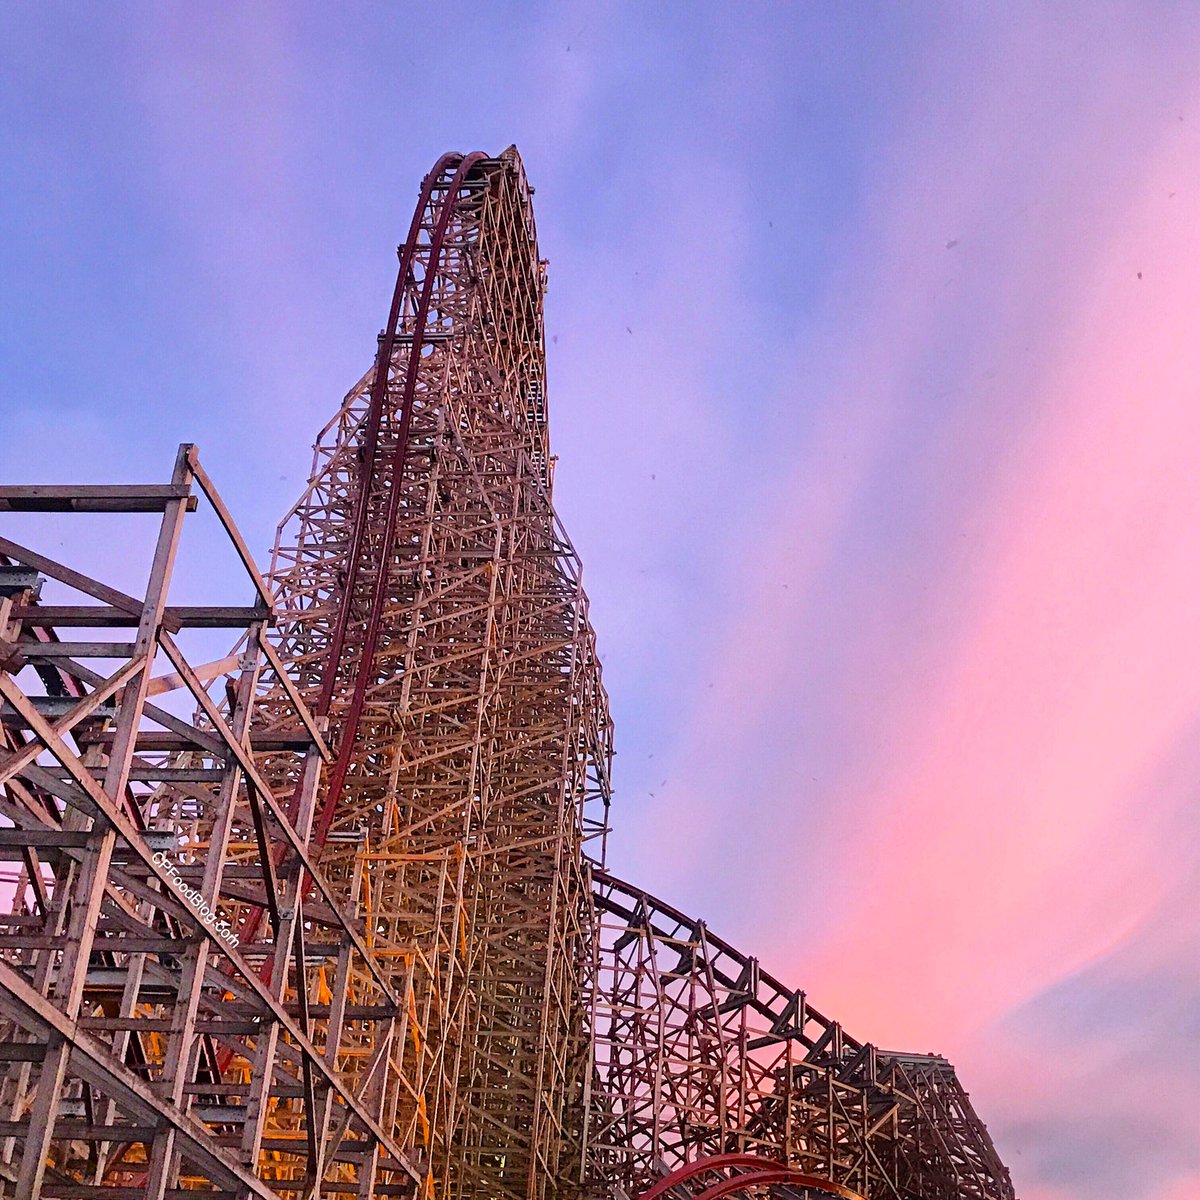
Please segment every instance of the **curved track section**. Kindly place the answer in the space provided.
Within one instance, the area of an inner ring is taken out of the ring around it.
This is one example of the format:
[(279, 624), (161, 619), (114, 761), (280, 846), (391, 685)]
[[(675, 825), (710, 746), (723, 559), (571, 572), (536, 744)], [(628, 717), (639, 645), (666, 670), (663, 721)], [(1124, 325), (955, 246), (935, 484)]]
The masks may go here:
[(314, 830), (322, 862), (404, 1003), (394, 1043), (356, 1046), (361, 1071), (377, 1073), (382, 1119), (425, 1165), (424, 1195), (535, 1198), (578, 1192), (582, 1167), (583, 1100), (587, 1074), (586, 998), (577, 964), (590, 958), (594, 924), (582, 845), (606, 829), (610, 730), (577, 556), (553, 513), (546, 427), (542, 300), (545, 283), (523, 167), (512, 149), (501, 156), (446, 155), (424, 182), (376, 361), (320, 437), (308, 489), (280, 529), (271, 575), (280, 610), (278, 649), (305, 697), (328, 721), (335, 756)]
[(768, 1192), (782, 1200), (819, 1200), (835, 1196), (839, 1200), (865, 1200), (860, 1195), (847, 1188), (758, 1156), (741, 1154), (726, 1154), (703, 1157), (692, 1161), (666, 1175), (642, 1194), (637, 1200), (681, 1200), (685, 1197), (701, 1200), (718, 1200), (722, 1197), (749, 1196)]
[(598, 871), (594, 891), (599, 925), (591, 1017), (596, 1063), (588, 1143), (594, 1174), (631, 1196), (653, 1186), (663, 1170), (680, 1169), (705, 1156), (735, 1154), (771, 1159), (867, 1198), (890, 1197), (918, 1200), (1012, 1200), (1008, 1173), (949, 1063), (941, 1057), (884, 1052), (856, 1040), (810, 1005), (804, 992), (791, 989), (697, 921), (637, 888)]

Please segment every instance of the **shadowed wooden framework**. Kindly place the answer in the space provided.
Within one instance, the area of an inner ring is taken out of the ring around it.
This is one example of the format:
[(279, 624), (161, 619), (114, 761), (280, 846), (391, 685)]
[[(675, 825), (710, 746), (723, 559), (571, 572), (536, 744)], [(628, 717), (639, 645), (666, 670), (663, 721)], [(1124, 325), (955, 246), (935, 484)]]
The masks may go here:
[[(0, 851), (8, 912), (0, 918), (0, 1195), (16, 1198), (308, 1195), (314, 1181), (357, 1195), (410, 1195), (421, 1170), (387, 1125), (379, 1085), (401, 1011), (397, 996), (308, 849), (328, 745), (265, 636), (274, 617), (269, 591), (192, 446), (184, 445), (167, 485), (0, 488), (0, 513), (123, 514), (122, 542), (131, 549), (140, 528), (128, 514), (157, 514), (144, 592), (135, 597), (6, 537), (0, 537)], [(177, 552), (198, 498), (214, 510), (245, 573), (250, 605), (174, 606), (167, 602)], [(238, 639), (232, 653), (203, 665), (185, 651), (203, 629)], [(350, 977), (357, 985), (353, 1005), (346, 1005)]]
[(587, 1138), (591, 1177), (603, 1181), (608, 1193), (634, 1196), (656, 1187), (664, 1172), (727, 1155), (778, 1164), (870, 1200), (1013, 1200), (1012, 1181), (951, 1066), (942, 1056), (884, 1051), (856, 1040), (812, 1005), (804, 992), (787, 987), (749, 957), (710, 931), (704, 923), (599, 870), (596, 876), (592, 1032), (596, 1067)]

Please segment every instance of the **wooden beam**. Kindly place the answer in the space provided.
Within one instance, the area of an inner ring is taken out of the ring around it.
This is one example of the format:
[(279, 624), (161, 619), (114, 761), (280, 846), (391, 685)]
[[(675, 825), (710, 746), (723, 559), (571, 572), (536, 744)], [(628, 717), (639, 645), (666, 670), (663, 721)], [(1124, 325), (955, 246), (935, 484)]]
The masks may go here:
[(92, 512), (109, 513), (162, 512), (171, 501), (183, 500), (189, 512), (196, 508), (196, 500), (187, 484), (161, 485), (0, 485), (0, 512)]

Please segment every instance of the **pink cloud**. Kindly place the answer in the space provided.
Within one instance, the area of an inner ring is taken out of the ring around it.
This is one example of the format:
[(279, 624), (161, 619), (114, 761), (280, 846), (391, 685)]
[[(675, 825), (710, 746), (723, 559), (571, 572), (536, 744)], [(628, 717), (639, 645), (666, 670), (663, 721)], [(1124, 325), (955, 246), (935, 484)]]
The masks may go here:
[(1033, 407), (1047, 415), (1012, 455), (982, 527), (967, 580), (953, 581), (964, 616), (957, 644), (930, 689), (904, 699), (910, 715), (861, 841), (859, 862), (871, 884), (829, 929), (823, 950), (809, 968), (852, 1010), (909, 1038), (949, 1037), (1107, 951), (1158, 903), (1173, 877), (1152, 824), (1132, 810), (1140, 787), (1200, 710), (1200, 663), (1192, 646), (1200, 584), (1200, 402), (1200, 343), (1192, 328), (1200, 303), (1200, 267), (1179, 249), (1197, 243), (1194, 209), (1167, 198), (1181, 189), (1195, 196), (1200, 177), (1180, 164), (1181, 140), (1174, 136), (1147, 169), (1118, 241), (1099, 248), (1091, 275), (1079, 281), (1080, 312), (1053, 348), (1054, 364)]

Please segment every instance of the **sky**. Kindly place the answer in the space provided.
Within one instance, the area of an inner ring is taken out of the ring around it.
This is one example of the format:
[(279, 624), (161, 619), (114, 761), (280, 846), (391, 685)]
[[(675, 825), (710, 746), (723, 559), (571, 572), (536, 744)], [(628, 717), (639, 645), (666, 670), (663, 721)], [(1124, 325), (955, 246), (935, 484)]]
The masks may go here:
[[(611, 866), (746, 948), (859, 1037), (889, 1048), (939, 1051), (955, 1061), (1025, 1200), (1190, 1200), (1200, 1194), (1200, 254), (1200, 11), (1194, 3), (561, 3), (94, 5), (0, 1), (0, 477), (38, 482), (166, 479), (177, 443), (191, 440), (261, 555), (307, 474), (312, 439), (371, 360), (420, 179), (442, 151), (519, 147), (534, 185), (542, 252), (549, 260), (549, 392), (558, 508), (581, 554), (618, 734)], [(242, 584), (204, 538), (182, 576), (197, 601)], [(112, 562), (116, 548), (67, 532), (77, 561)]]

